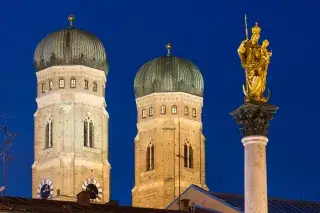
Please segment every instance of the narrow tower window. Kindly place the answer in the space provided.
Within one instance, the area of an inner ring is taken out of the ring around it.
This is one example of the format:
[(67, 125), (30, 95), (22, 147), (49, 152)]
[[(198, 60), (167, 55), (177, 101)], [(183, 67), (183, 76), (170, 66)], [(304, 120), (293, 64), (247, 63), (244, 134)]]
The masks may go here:
[(93, 148), (94, 146), (94, 124), (92, 119), (90, 115), (86, 115), (84, 122), (84, 146)]
[(146, 118), (146, 112), (144, 108), (142, 111), (142, 118)]
[(90, 121), (89, 124), (89, 147), (93, 147), (94, 141), (94, 126), (92, 121)]
[(189, 140), (187, 140), (184, 146), (184, 167), (189, 168), (193, 168), (193, 150)]
[(188, 116), (189, 114), (189, 109), (186, 105), (184, 108), (184, 115)]
[(51, 79), (49, 82), (49, 90), (52, 90), (53, 83)]
[(61, 88), (61, 89), (65, 87), (65, 83), (64, 79), (59, 79), (59, 88)]
[(171, 113), (173, 114), (177, 114), (177, 106), (175, 105), (174, 104), (171, 108)]
[(147, 147), (146, 156), (146, 171), (149, 171), (154, 170), (154, 147), (155, 147), (153, 143), (152, 144), (152, 140), (148, 145)]
[(167, 106), (163, 105), (161, 107), (161, 114), (166, 114), (166, 107)]
[(52, 147), (53, 145), (53, 121), (51, 118), (50, 123), (50, 131), (49, 146)]
[(192, 110), (192, 115), (195, 119), (196, 115), (196, 109), (194, 107)]
[(85, 118), (84, 123), (84, 146), (87, 146), (88, 142), (88, 122)]
[(96, 92), (97, 92), (97, 83), (95, 82), (93, 82), (93, 91)]
[(53, 144), (53, 121), (51, 117), (46, 123), (45, 128), (45, 146), (46, 150), (47, 148), (51, 148)]
[(193, 168), (193, 149), (191, 145), (189, 147), (189, 166), (188, 164), (189, 168)]
[(74, 78), (73, 77), (70, 81), (70, 87), (72, 88), (76, 88), (76, 79)]
[(50, 128), (48, 121), (45, 126), (45, 148), (49, 148), (50, 146), (49, 147), (49, 142)]
[(155, 108), (151, 107), (149, 109), (149, 115), (150, 117), (154, 115), (154, 109)]
[(87, 90), (89, 89), (88, 80), (84, 80), (84, 89), (88, 89)]

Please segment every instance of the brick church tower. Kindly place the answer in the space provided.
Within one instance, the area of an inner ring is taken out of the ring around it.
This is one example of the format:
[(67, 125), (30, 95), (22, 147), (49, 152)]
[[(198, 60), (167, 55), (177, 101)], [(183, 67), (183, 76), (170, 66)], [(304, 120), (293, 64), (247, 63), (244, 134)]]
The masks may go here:
[(88, 32), (73, 27), (74, 16), (69, 16), (70, 27), (53, 32), (41, 40), (34, 53), (34, 62), (37, 79), (37, 110), (34, 115), (35, 124), (34, 131), (34, 162), (32, 166), (32, 198), (75, 201), (77, 194), (84, 190), (90, 190), (90, 197), (92, 202), (109, 202), (110, 190), (110, 165), (108, 161), (108, 124), (109, 116), (106, 110), (105, 93), (106, 78), (108, 71), (107, 59), (103, 44), (96, 36)]
[(198, 68), (193, 63), (188, 60), (177, 57), (170, 54), (171, 44), (167, 44), (168, 55), (151, 60), (142, 66), (135, 77), (134, 85), (137, 109), (137, 124), (138, 132), (134, 140), (135, 150), (135, 185), (132, 191), (133, 206), (159, 208), (164, 208), (191, 184), (197, 185), (205, 189), (208, 189), (206, 185), (205, 168), (205, 138), (202, 132), (202, 122), (201, 117), (203, 101), (203, 96), (204, 84), (202, 75)]

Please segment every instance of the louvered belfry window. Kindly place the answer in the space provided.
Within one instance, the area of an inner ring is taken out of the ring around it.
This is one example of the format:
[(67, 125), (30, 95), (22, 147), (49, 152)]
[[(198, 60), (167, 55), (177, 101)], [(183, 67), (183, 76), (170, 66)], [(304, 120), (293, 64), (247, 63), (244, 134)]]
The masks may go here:
[(174, 104), (171, 108), (171, 113), (173, 114), (177, 114), (177, 106), (175, 105)]
[(70, 87), (72, 88), (76, 88), (76, 79), (74, 78), (73, 77), (70, 81)]
[(151, 118), (154, 114), (154, 109), (155, 108), (151, 107), (149, 109), (149, 115)]
[(167, 106), (163, 105), (161, 107), (161, 114), (166, 114), (166, 107)]
[(186, 105), (184, 108), (184, 115), (188, 116), (189, 114), (189, 109)]
[(59, 79), (59, 88), (61, 88), (61, 89), (65, 87), (65, 84), (64, 79)]

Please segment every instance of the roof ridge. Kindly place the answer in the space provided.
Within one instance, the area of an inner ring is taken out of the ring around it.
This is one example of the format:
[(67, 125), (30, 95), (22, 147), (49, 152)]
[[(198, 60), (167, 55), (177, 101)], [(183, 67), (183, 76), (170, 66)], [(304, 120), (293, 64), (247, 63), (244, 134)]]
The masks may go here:
[[(311, 200), (304, 200), (292, 199), (282, 198), (272, 197), (268, 197), (268, 200), (277, 201), (295, 202), (314, 203), (320, 204), (320, 199), (319, 201)], [(238, 194), (227, 193), (217, 192), (208, 191), (208, 193), (209, 193), (215, 196), (222, 196), (239, 197), (244, 197), (244, 195)]]
[[(304, 200), (292, 199), (282, 198), (272, 197), (268, 197), (268, 200), (276, 201), (280, 201), (295, 202), (313, 203), (320, 204), (320, 199), (319, 201), (311, 200)], [(227, 193), (223, 192), (219, 192), (207, 191), (204, 189), (199, 187), (199, 186), (192, 184), (190, 186), (198, 188), (205, 191), (210, 194), (216, 196), (225, 196), (240, 197), (244, 197), (244, 195), (238, 194)]]

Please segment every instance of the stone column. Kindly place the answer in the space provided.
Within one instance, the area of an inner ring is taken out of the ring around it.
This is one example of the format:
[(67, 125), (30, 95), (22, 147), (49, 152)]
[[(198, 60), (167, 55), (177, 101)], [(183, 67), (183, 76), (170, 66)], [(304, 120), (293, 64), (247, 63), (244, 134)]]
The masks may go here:
[(245, 151), (245, 165), (244, 163), (245, 171), (245, 213), (267, 213), (268, 211), (267, 182), (266, 163), (266, 145), (268, 141), (267, 134), (267, 129), (269, 125), (269, 121), (272, 120), (274, 115), (279, 107), (269, 104), (257, 104), (247, 103), (244, 104), (234, 111), (231, 114), (240, 126), (240, 129), (243, 135), (242, 141)]

